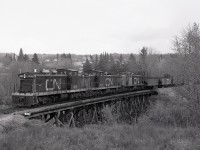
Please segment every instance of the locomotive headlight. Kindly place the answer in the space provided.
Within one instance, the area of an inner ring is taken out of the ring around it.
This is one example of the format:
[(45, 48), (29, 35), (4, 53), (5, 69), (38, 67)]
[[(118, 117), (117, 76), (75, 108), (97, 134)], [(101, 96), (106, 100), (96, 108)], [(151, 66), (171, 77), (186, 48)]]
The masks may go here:
[(32, 114), (27, 112), (26, 112), (25, 111), (24, 116), (30, 116)]

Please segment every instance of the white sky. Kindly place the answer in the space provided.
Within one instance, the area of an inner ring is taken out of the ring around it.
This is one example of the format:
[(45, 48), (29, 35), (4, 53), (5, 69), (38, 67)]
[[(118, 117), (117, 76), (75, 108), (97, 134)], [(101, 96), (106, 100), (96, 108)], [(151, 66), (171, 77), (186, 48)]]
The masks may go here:
[(165, 53), (172, 52), (171, 48), (171, 44), (174, 36), (180, 34), (181, 30), (194, 22), (200, 22), (200, 0), (0, 0), (0, 52), (14, 52), (18, 54), (20, 48), (23, 48), (24, 53), (32, 54), (33, 53), (64, 53), (87, 54), (101, 53), (106, 51), (112, 53), (137, 53), (144, 46), (151, 47), (160, 53)]

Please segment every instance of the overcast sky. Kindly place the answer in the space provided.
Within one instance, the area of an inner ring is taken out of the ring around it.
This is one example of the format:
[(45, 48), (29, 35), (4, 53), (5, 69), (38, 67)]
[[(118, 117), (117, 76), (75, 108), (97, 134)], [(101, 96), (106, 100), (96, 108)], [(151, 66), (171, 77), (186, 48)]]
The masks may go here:
[(153, 48), (156, 51), (160, 53), (167, 53), (171, 52), (172, 45), (171, 44), (174, 36), (180, 34), (181, 30), (194, 22), (200, 23), (200, 0), (0, 0), (0, 52), (14, 52), (18, 54), (20, 48), (23, 48), (24, 52), (30, 54), (35, 53), (50, 53), (54, 54), (59, 53), (92, 54), (104, 52), (106, 51), (112, 53), (137, 53), (144, 46)]

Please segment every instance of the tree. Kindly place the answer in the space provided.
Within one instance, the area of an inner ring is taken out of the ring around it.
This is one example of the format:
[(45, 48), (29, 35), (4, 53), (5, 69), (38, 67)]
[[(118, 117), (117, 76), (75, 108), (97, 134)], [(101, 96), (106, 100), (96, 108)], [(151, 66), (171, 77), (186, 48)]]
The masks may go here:
[(16, 54), (14, 52), (13, 57), (12, 59), (14, 63), (16, 60)]
[(6, 53), (6, 54), (1, 60), (1, 61), (4, 65), (5, 66), (9, 66), (12, 61), (12, 56), (11, 55)]
[(69, 60), (70, 63), (71, 68), (73, 65), (72, 57), (70, 53), (67, 55), (68, 62)]
[(61, 56), (61, 59), (66, 59), (67, 57), (67, 56), (64, 52)]
[(147, 55), (147, 49), (148, 48), (144, 47), (141, 49), (140, 56), (140, 60), (139, 61), (140, 65), (140, 69), (142, 73), (146, 76), (147, 76), (147, 65), (146, 61)]
[(35, 52), (32, 59), (32, 63), (33, 61), (34, 63), (39, 64), (39, 59), (37, 54)]
[(194, 23), (193, 26), (189, 26), (182, 32), (182, 36), (180, 37), (176, 37), (173, 44), (174, 44), (174, 49), (181, 57), (180, 56), (182, 65), (183, 63), (184, 69), (185, 75), (183, 77), (186, 84), (194, 84), (199, 80), (200, 68), (200, 32), (199, 25), (196, 23)]
[(110, 54), (109, 57), (109, 61), (108, 66), (109, 70), (108, 73), (110, 74), (114, 74), (115, 72), (115, 62), (114, 58), (112, 54)]
[(24, 61), (24, 56), (22, 48), (21, 47), (18, 57), (18, 61)]
[(93, 68), (94, 66), (94, 62), (95, 64), (94, 59), (92, 55), (88, 56), (90, 57), (90, 61), (91, 61)]
[(179, 62), (180, 66), (176, 71), (179, 71), (178, 78), (184, 81), (184, 83), (187, 88), (187, 90), (189, 95), (188, 97), (191, 101), (192, 106), (193, 104), (193, 109), (194, 111), (197, 106), (200, 110), (200, 92), (199, 85), (196, 83), (199, 83), (200, 79), (200, 31), (199, 24), (195, 23), (191, 26), (188, 26), (187, 28), (183, 30), (182, 34), (178, 38), (178, 36), (174, 38), (173, 44), (174, 50), (178, 53), (179, 57), (175, 59), (179, 59), (178, 63), (176, 63), (176, 66)]
[(94, 64), (93, 66), (95, 70), (98, 70), (98, 66), (99, 60), (98, 59), (98, 55), (96, 53), (95, 57)]
[(83, 71), (86, 72), (93, 70), (92, 69), (92, 65), (88, 59), (87, 57), (86, 60), (86, 61), (83, 65)]
[(30, 60), (28, 55), (26, 53), (24, 56), (24, 61), (29, 62), (29, 60)]
[(137, 64), (135, 56), (131, 53), (128, 59), (128, 71), (136, 73), (138, 72)]
[(59, 54), (56, 55), (57, 61), (59, 60)]
[(105, 65), (106, 67), (104, 56), (103, 54), (100, 54), (100, 57), (98, 65), (98, 69), (102, 71), (105, 71)]
[(124, 61), (124, 59), (121, 53), (120, 56), (117, 58), (115, 66), (116, 70), (115, 68), (116, 72), (114, 73), (119, 73), (127, 71), (127, 65)]

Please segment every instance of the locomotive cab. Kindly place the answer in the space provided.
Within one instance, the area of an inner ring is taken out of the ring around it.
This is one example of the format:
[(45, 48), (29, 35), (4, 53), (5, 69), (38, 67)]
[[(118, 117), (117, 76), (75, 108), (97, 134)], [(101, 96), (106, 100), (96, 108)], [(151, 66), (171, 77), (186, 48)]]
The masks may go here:
[(70, 90), (76, 90), (78, 87), (78, 71), (77, 70), (67, 69), (67, 89)]
[(32, 93), (35, 92), (35, 78), (34, 74), (30, 73), (22, 73), (18, 75), (19, 77), (19, 86), (15, 86), (14, 90), (12, 94), (12, 103), (15, 107), (15, 105), (20, 106), (31, 106), (38, 102), (37, 101), (33, 95)]
[(34, 82), (35, 84), (35, 79), (34, 75), (26, 73), (22, 73), (20, 74), (19, 75), (20, 81), (19, 88), (18, 92), (21, 93), (30, 93), (35, 91), (34, 84), (35, 86)]
[(92, 70), (85, 71), (84, 74), (84, 75), (89, 76), (90, 76), (91, 81), (90, 82), (91, 87), (93, 87), (97, 88), (103, 86), (101, 85), (100, 84), (101, 80), (101, 76), (105, 75), (104, 74), (104, 72), (102, 71), (92, 69)]
[(67, 81), (67, 90), (74, 90), (78, 88), (78, 71), (77, 70), (69, 69), (57, 69), (57, 73), (60, 74), (66, 75), (67, 79), (66, 83)]

